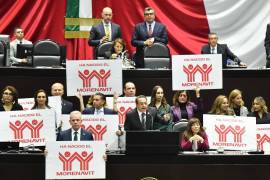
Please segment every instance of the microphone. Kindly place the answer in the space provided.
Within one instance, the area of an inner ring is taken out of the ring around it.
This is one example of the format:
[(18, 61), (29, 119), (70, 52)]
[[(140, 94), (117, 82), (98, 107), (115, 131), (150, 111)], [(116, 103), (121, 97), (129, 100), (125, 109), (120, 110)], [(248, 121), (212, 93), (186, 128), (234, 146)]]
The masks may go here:
[[(118, 134), (118, 147), (121, 152), (121, 145), (120, 140), (120, 136)], [(122, 126), (118, 125), (118, 129), (120, 132), (122, 136), (122, 134), (121, 127)]]

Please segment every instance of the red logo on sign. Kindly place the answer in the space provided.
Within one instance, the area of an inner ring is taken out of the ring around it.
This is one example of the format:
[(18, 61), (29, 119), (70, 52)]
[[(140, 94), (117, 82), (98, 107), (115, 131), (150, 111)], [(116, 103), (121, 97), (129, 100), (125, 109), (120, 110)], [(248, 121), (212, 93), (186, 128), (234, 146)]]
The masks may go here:
[(23, 132), (25, 129), (29, 129), (31, 132), (31, 138), (39, 138), (40, 136), (40, 130), (43, 126), (43, 121), (33, 120), (31, 122), (27, 121), (27, 120), (22, 123), (20, 120), (17, 120), (15, 123), (9, 122), (9, 126), (12, 130), (14, 134), (15, 139), (23, 139)]
[(90, 125), (87, 127), (84, 126), (86, 125), (82, 125), (82, 129), (83, 128), (87, 131), (92, 132), (90, 133), (94, 134), (94, 140), (98, 141), (103, 140), (103, 135), (107, 132), (107, 128), (106, 124), (103, 128), (102, 125), (98, 124), (97, 123), (96, 127), (94, 127), (91, 125)]
[(218, 133), (219, 137), (219, 142), (227, 142), (227, 135), (230, 133), (232, 133), (234, 138), (234, 143), (242, 143), (242, 136), (245, 132), (245, 127), (241, 128), (241, 127), (237, 125), (238, 126), (232, 127), (230, 124), (227, 128), (223, 123), (222, 125), (219, 126), (221, 127), (219, 127), (215, 125), (215, 131)]
[(83, 85), (84, 89), (86, 87), (91, 87), (91, 81), (94, 77), (95, 78), (98, 80), (99, 87), (106, 87), (107, 85), (107, 80), (111, 74), (110, 71), (110, 70), (106, 72), (104, 69), (102, 69), (98, 72), (95, 70), (93, 70), (90, 74), (89, 69), (88, 71), (87, 69), (82, 72), (78, 71), (79, 75), (79, 76), (82, 80), (83, 81)]
[(118, 112), (119, 122), (120, 125), (123, 125), (125, 121), (126, 115), (126, 113), (132, 110), (131, 106), (130, 108), (129, 106), (126, 110), (125, 107), (120, 107)]
[(266, 142), (270, 143), (270, 137), (265, 134), (261, 136), (260, 134), (257, 134), (257, 146), (258, 150), (263, 150), (263, 144)]
[(191, 64), (189, 64), (188, 67), (184, 66), (183, 67), (183, 71), (186, 73), (187, 77), (187, 81), (190, 82), (195, 82), (195, 75), (198, 73), (200, 73), (203, 83), (205, 81), (209, 81), (209, 75), (212, 70), (212, 65), (203, 64), (202, 66), (198, 65), (195, 66), (195, 67)]
[(63, 154), (59, 153), (59, 158), (63, 164), (63, 171), (71, 171), (72, 169), (72, 162), (76, 161), (75, 160), (79, 161), (80, 165), (80, 169), (81, 171), (85, 170), (89, 170), (89, 163), (93, 157), (93, 152), (88, 154), (86, 151), (81, 152), (81, 156), (78, 152), (76, 152), (72, 154), (69, 152), (67, 151)]

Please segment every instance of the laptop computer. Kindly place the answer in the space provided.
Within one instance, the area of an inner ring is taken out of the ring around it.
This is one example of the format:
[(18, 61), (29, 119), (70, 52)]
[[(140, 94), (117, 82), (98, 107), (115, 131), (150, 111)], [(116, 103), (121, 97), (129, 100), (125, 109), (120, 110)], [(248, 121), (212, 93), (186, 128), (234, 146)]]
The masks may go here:
[(141, 155), (144, 154), (164, 154), (177, 155), (179, 151), (179, 133), (177, 132), (173, 132), (153, 131), (127, 131), (126, 134), (126, 153), (129, 154)]
[(16, 57), (22, 59), (27, 59), (28, 62), (26, 63), (15, 63), (11, 65), (16, 66), (32, 66), (33, 52), (33, 44), (17, 44), (17, 50)]

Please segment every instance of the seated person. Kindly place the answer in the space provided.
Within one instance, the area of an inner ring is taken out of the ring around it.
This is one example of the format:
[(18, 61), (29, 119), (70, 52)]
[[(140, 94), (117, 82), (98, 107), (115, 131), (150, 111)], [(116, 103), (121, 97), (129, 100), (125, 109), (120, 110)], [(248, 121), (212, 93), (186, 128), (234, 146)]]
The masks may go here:
[(173, 101), (174, 106), (171, 107), (171, 109), (173, 117), (173, 122), (176, 123), (184, 119), (186, 120), (194, 117), (196, 113), (198, 113), (202, 111), (203, 107), (202, 99), (200, 96), (200, 89), (198, 88), (197, 87), (195, 91), (196, 93), (196, 103), (190, 101), (190, 98), (189, 91), (184, 90), (178, 91), (174, 94)]
[[(181, 146), (182, 150), (187, 151), (205, 151), (209, 149), (208, 138), (203, 127), (202, 126), (200, 120), (196, 118), (191, 118), (188, 123), (187, 126), (187, 127), (182, 136), (181, 141)], [(197, 143), (197, 149), (192, 149), (192, 147), (193, 143)]]
[(63, 131), (60, 132), (57, 137), (57, 141), (92, 141), (93, 139), (93, 137), (91, 133), (81, 128), (82, 121), (82, 117), (81, 112), (77, 111), (74, 111), (70, 113), (70, 120), (69, 120), (71, 127), (70, 129)]
[(154, 108), (148, 107), (147, 103), (147, 99), (146, 96), (142, 95), (141, 95), (137, 97), (135, 101), (136, 103), (136, 108), (129, 112), (127, 112), (125, 121), (124, 125), (124, 129), (127, 131), (134, 130), (153, 130), (153, 123), (157, 123), (156, 122), (163, 124), (168, 124), (168, 121), (170, 120), (165, 119), (161, 119), (157, 114), (157, 110)]
[(29, 62), (27, 61), (29, 60), (25, 59), (16, 58), (17, 54), (17, 44), (31, 44), (33, 43), (25, 39), (24, 38), (24, 32), (22, 28), (18, 27), (16, 27), (14, 31), (15, 40), (13, 40), (10, 44), (10, 60), (11, 65), (16, 64), (25, 64)]
[(232, 109), (231, 110), (228, 103), (228, 99), (227, 97), (223, 95), (218, 95), (220, 96), (217, 96), (215, 100), (209, 113), (211, 114), (220, 115), (234, 115), (234, 113)]
[(123, 39), (119, 38), (118, 38), (113, 41), (112, 47), (110, 51), (105, 52), (105, 58), (108, 59), (118, 59), (122, 60), (122, 67), (125, 68), (134, 68), (135, 65), (134, 62), (129, 59), (128, 58), (128, 54), (127, 52), (125, 43)]
[(7, 86), (2, 90), (1, 95), (1, 100), (2, 100), (0, 104), (0, 111), (12, 111), (23, 110), (23, 107), (19, 104), (18, 103), (18, 93), (15, 87), (11, 86)]
[(249, 112), (248, 111), (247, 107), (244, 106), (244, 102), (242, 98), (242, 92), (240, 90), (236, 89), (235, 89), (231, 91), (229, 95), (229, 107), (233, 110), (235, 115), (238, 116), (247, 116)]
[(252, 117), (256, 117), (256, 124), (270, 124), (270, 113), (268, 111), (268, 106), (267, 108), (266, 103), (264, 99), (265, 98), (258, 96), (260, 97), (255, 97), (253, 101), (251, 111), (248, 115), (248, 116)]
[(45, 90), (41, 89), (37, 91), (36, 91), (34, 95), (34, 100), (35, 102), (33, 107), (31, 108), (34, 109), (50, 109), (52, 108), (48, 105), (48, 101), (47, 92), (46, 94)]
[(105, 107), (106, 105), (106, 98), (104, 94), (100, 93), (95, 93), (97, 94), (93, 95), (93, 105), (92, 107), (88, 107), (83, 110), (82, 113), (83, 114), (90, 114), (101, 115), (112, 114), (116, 114), (118, 113), (114, 111)]
[(217, 43), (218, 39), (217, 34), (212, 32), (213, 33), (209, 33), (208, 38), (209, 42), (208, 44), (203, 46), (201, 50), (201, 54), (222, 54), (222, 60), (223, 68), (226, 68), (227, 66), (227, 60), (229, 59), (233, 61), (239, 65), (239, 66), (243, 67), (247, 67), (247, 65), (240, 60), (237, 56), (232, 53), (226, 44), (219, 44)]
[(154, 129), (158, 129), (162, 131), (172, 131), (172, 118), (170, 105), (168, 104), (164, 95), (164, 91), (162, 87), (157, 85), (157, 86), (154, 87), (152, 91), (151, 100), (150, 104), (147, 106), (155, 108), (157, 111), (157, 115), (162, 119), (169, 122), (167, 124), (156, 122), (154, 122)]

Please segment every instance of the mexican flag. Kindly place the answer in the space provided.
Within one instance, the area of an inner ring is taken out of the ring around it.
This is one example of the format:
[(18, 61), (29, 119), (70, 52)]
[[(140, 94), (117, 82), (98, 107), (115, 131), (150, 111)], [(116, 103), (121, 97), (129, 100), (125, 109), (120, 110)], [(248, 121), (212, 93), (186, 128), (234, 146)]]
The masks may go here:
[(98, 19), (92, 18), (92, 0), (67, 0), (66, 8), (65, 27), (65, 38), (88, 38), (89, 36), (89, 32), (92, 26), (93, 25), (101, 21)]

